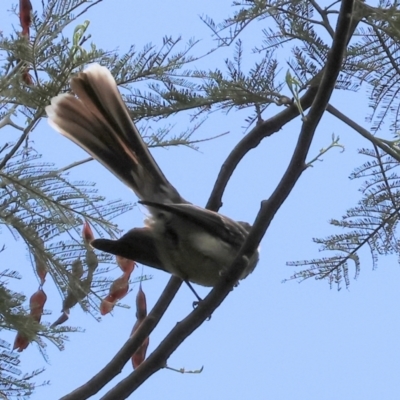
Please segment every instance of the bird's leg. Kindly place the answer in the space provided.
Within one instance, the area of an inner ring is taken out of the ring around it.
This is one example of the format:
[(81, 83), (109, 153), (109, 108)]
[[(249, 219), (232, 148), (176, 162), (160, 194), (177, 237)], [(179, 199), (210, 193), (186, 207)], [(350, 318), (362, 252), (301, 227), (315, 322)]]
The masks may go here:
[(193, 307), (195, 308), (198, 304), (198, 303), (202, 301), (202, 299), (197, 293), (190, 282), (186, 279), (184, 279), (184, 281), (187, 285), (189, 288), (193, 293), (197, 299), (198, 301), (193, 302)]

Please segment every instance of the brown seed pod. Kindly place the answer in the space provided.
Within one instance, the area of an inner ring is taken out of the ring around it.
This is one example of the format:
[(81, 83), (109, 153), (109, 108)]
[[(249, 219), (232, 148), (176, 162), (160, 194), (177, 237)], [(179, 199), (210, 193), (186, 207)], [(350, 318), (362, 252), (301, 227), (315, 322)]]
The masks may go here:
[[(34, 84), (32, 76), (29, 72), (29, 68), (27, 66), (22, 70), (21, 75), (22, 79), (25, 83), (26, 84), (30, 86), (34, 86), (32, 85)], [(29, 33), (28, 34), (29, 36)]]
[(88, 269), (93, 272), (97, 267), (99, 263), (98, 260), (97, 256), (92, 249), (88, 248), (86, 252), (86, 259), (85, 259)]
[(147, 349), (149, 344), (149, 337), (147, 337), (139, 348), (133, 355), (131, 358), (133, 367), (135, 369), (145, 360), (146, 356)]
[(143, 321), (147, 315), (147, 306), (146, 297), (144, 291), (143, 292), (141, 282), (139, 288), (136, 298), (136, 316), (139, 321)]
[(30, 314), (32, 317), (36, 322), (40, 322), (43, 311), (44, 305), (47, 299), (47, 295), (45, 293), (42, 289), (40, 289), (37, 291), (31, 296), (30, 301)]
[(71, 273), (74, 278), (78, 279), (82, 277), (83, 273), (83, 267), (82, 263), (80, 259), (76, 259), (72, 264), (71, 269)]
[(29, 339), (19, 332), (18, 332), (15, 339), (13, 347), (13, 350), (17, 349), (18, 352), (21, 352), (28, 347), (29, 343)]
[(110, 312), (118, 301), (125, 297), (128, 292), (129, 288), (129, 276), (124, 274), (118, 278), (111, 284), (110, 288), (109, 293), (102, 301), (100, 307), (100, 311), (102, 315), (104, 315)]
[(103, 316), (111, 312), (114, 307), (115, 303), (109, 294), (107, 297), (103, 299), (100, 305), (100, 312)]
[(132, 260), (117, 255), (116, 257), (117, 263), (118, 265), (125, 274), (131, 274), (135, 266), (135, 262)]
[(53, 327), (60, 325), (69, 319), (69, 310), (65, 310), (67, 311), (63, 311), (63, 312), (59, 318), (50, 326)]
[(47, 265), (41, 257), (36, 254), (34, 254), (34, 259), (36, 272), (40, 280), (40, 285), (43, 285), (45, 281), (45, 278), (47, 274), (48, 270)]
[[(142, 285), (140, 284), (137, 296), (136, 297), (136, 315), (137, 319), (132, 330), (131, 337), (139, 327), (147, 315), (147, 305), (145, 293), (142, 289)], [(147, 337), (142, 344), (132, 356), (131, 358), (133, 367), (135, 369), (144, 361), (149, 343), (149, 337)]]
[(20, 0), (19, 3), (19, 12), (20, 22), (22, 29), (22, 35), (28, 38), (29, 38), (29, 36), (30, 30), (29, 30), (31, 23), (31, 16), (32, 6), (30, 0)]
[(94, 240), (94, 235), (89, 223), (86, 221), (85, 221), (83, 226), (82, 233), (82, 237), (84, 241), (85, 244), (87, 245), (91, 244), (89, 243)]

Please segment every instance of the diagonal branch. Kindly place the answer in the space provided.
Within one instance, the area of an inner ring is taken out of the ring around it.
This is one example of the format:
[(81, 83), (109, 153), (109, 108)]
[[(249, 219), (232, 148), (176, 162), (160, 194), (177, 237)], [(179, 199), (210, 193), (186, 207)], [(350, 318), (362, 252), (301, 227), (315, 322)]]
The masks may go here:
[(302, 173), (307, 167), (305, 160), (309, 150), (315, 131), (326, 108), (334, 88), (339, 73), (341, 68), (348, 40), (349, 31), (351, 26), (353, 4), (353, 0), (344, 0), (341, 5), (335, 36), (333, 40), (332, 46), (328, 54), (327, 61), (318, 90), (310, 110), (303, 123), (299, 138), (290, 163), (281, 181), (271, 196), (267, 201), (262, 203), (262, 209), (259, 216), (265, 218), (266, 228), (267, 228), (273, 217), (282, 204), (290, 193)]
[(323, 25), (326, 29), (331, 37), (333, 38), (334, 36), (334, 31), (327, 16), (327, 11), (326, 9), (324, 10), (320, 7), (316, 0), (310, 0), (310, 2), (314, 9), (318, 12), (321, 17), (323, 21)]
[(20, 137), (16, 143), (9, 152), (9, 154), (8, 152), (0, 163), (0, 170), (1, 170), (5, 167), (7, 163), (15, 154), (19, 149), (22, 144), (26, 139), (33, 128), (41, 118), (44, 113), (44, 109), (40, 109), (32, 119), (28, 125), (23, 131), (23, 132)]
[(352, 128), (362, 136), (378, 147), (386, 153), (393, 157), (396, 161), (400, 162), (400, 154), (383, 141), (378, 138), (372, 134), (367, 130), (348, 117), (330, 104), (329, 103), (326, 109), (327, 111)]
[(139, 347), (155, 328), (179, 289), (182, 283), (179, 278), (172, 276), (162, 294), (153, 308), (146, 318), (142, 323), (137, 331), (127, 341), (113, 358), (107, 365), (85, 384), (60, 399), (61, 400), (84, 400), (95, 394), (100, 390), (117, 375), (119, 374), (124, 366)]

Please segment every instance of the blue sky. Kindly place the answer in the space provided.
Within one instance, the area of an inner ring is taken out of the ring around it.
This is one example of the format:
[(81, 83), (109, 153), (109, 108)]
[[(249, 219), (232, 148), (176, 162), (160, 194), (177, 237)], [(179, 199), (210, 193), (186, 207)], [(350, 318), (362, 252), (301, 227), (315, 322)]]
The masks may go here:
[[(331, 151), (305, 173), (273, 221), (261, 245), (261, 260), (253, 274), (239, 284), (216, 312), (167, 360), (170, 367), (190, 369), (205, 368), (201, 374), (185, 375), (163, 370), (150, 378), (131, 398), (176, 400), (191, 399), (229, 400), (256, 399), (290, 400), (297, 399), (341, 400), (398, 399), (400, 366), (400, 329), (398, 308), (400, 297), (398, 286), (400, 271), (396, 257), (383, 258), (374, 272), (367, 251), (361, 252), (362, 270), (357, 281), (352, 280), (350, 288), (337, 291), (324, 282), (314, 281), (280, 283), (293, 273), (293, 267), (287, 267), (285, 262), (319, 257), (318, 246), (312, 243), (312, 238), (341, 232), (328, 225), (329, 218), (338, 218), (358, 200), (361, 182), (351, 182), (347, 178), (354, 168), (367, 160), (357, 154), (357, 147), (367, 146), (355, 133), (329, 115), (324, 115), (310, 153), (310, 159), (330, 143), (332, 132), (340, 136), (346, 152)], [(218, 21), (231, 14), (230, 0), (196, 2), (180, 0), (164, 2), (156, 0), (151, 3), (122, 0), (116, 2), (108, 0), (95, 7), (83, 18), (91, 21), (89, 29), (93, 41), (101, 48), (127, 50), (132, 43), (139, 49), (147, 43), (160, 44), (163, 36), (203, 39), (199, 47), (202, 51), (210, 45), (210, 33), (198, 16), (206, 14)], [(50, 344), (47, 351), (51, 362), (47, 365), (35, 347), (31, 346), (21, 354), (22, 363), (28, 370), (47, 366), (42, 379), (51, 381), (51, 385), (38, 390), (32, 399), (57, 399), (84, 383), (108, 362), (128, 337), (135, 320), (135, 309), (118, 308), (99, 323), (78, 309), (72, 309), (69, 324), (84, 328), (86, 332), (72, 334), (64, 352), (60, 352)], [(195, 135), (200, 139), (229, 131), (229, 135), (201, 144), (198, 152), (186, 148), (156, 149), (153, 154), (167, 176), (185, 198), (199, 205), (204, 205), (223, 161), (243, 134), (245, 113), (214, 114)], [(289, 124), (247, 156), (236, 172), (225, 193), (223, 213), (239, 220), (254, 221), (261, 200), (268, 198), (284, 172), (298, 135), (300, 124), (299, 119)], [(34, 132), (32, 137), (38, 150), (46, 159), (55, 161), (60, 167), (83, 157), (85, 153), (51, 130), (44, 120)], [(92, 163), (76, 169), (73, 174), (87, 180), (97, 181), (99, 190), (110, 198), (136, 200), (131, 192), (99, 165)], [(176, 323), (190, 311), (194, 296), (183, 286), (151, 338), (148, 355)], [(334, 93), (331, 103), (365, 126), (366, 100), (362, 93)], [(149, 309), (154, 304), (169, 278), (167, 274), (146, 268), (144, 272), (154, 278), (144, 284)], [(24, 267), (22, 273), (33, 278), (18, 283), (18, 288), (29, 296), (37, 286), (24, 253), (13, 254), (13, 262)], [(44, 286), (49, 298), (46, 307), (54, 313), (44, 317), (44, 321), (54, 321), (62, 302), (49, 282)], [(137, 208), (118, 219), (119, 225), (125, 230), (143, 223), (143, 209)], [(251, 48), (262, 40), (257, 32), (270, 22), (264, 21), (242, 37), (251, 66)], [(223, 67), (223, 59), (234, 50), (229, 49), (199, 61), (198, 68)], [(5, 10), (11, 6), (2, 4), (1, 14), (7, 15), (8, 25), (19, 23)], [(181, 130), (189, 119), (182, 115), (171, 121)], [(123, 302), (133, 307), (137, 285)], [(101, 393), (132, 371), (129, 363), (121, 375), (110, 384)], [(286, 70), (287, 53), (282, 53), (282, 70)], [(274, 115), (279, 109), (271, 107), (264, 118)], [(154, 130), (165, 122), (149, 122)], [(33, 8), (39, 8), (41, 1), (32, 0)], [(7, 263), (7, 255), (1, 254), (2, 262)], [(199, 287), (200, 294), (205, 295), (207, 290)], [(114, 271), (115, 279), (121, 273)]]

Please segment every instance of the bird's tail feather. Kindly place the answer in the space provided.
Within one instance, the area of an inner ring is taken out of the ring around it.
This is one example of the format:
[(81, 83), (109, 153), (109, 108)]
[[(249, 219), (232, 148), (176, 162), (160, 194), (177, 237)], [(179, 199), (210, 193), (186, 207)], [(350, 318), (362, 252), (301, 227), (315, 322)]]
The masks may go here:
[(165, 201), (174, 203), (185, 202), (176, 190), (168, 181), (154, 160), (131, 119), (127, 109), (122, 99), (115, 81), (110, 72), (104, 67), (95, 64), (71, 79), (71, 89), (77, 97), (71, 94), (62, 94), (52, 99), (50, 106), (46, 107), (50, 125), (65, 136), (80, 146), (101, 163), (135, 192), (140, 199), (156, 201)]

